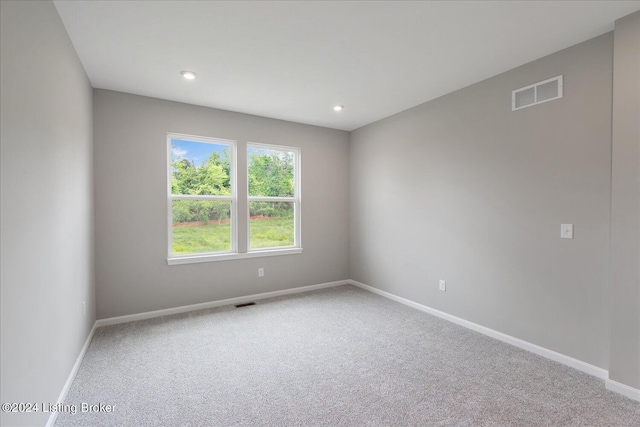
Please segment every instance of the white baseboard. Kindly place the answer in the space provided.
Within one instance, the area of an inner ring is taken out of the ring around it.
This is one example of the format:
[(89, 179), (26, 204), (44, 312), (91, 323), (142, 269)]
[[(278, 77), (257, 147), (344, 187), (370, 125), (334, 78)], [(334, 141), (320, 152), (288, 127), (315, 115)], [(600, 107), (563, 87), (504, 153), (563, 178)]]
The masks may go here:
[[(88, 335), (82, 348), (80, 352), (64, 386), (57, 400), (57, 404), (63, 404), (65, 400), (72, 383), (73, 383), (82, 361), (95, 333), (96, 327), (97, 327), (95, 322), (93, 326)], [(53, 427), (57, 421), (58, 411), (51, 413), (47, 422), (46, 427)]]
[(353, 285), (393, 300), (464, 327), (526, 350), (546, 358), (560, 363), (604, 380), (608, 378), (608, 371), (579, 360), (545, 348), (491, 329), (463, 319), (432, 308), (378, 289), (350, 279), (349, 283)]
[(331, 282), (288, 289), (257, 294), (214, 301), (189, 305), (166, 309), (152, 311), (97, 320), (96, 323), (98, 327), (118, 324), (175, 314), (177, 314), (228, 305), (240, 304), (252, 301), (274, 297), (311, 291), (314, 290), (350, 284), (350, 280), (343, 280), (341, 281)]
[(625, 396), (633, 400), (640, 402), (640, 389), (636, 389), (627, 385), (620, 383), (610, 379), (606, 379), (605, 382), (606, 389), (617, 393)]

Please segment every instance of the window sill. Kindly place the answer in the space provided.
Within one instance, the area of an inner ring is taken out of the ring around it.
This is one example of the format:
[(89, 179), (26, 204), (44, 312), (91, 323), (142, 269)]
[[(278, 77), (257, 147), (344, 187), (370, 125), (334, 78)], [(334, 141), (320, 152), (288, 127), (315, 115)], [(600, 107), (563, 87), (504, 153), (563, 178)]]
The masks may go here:
[(212, 254), (197, 256), (171, 257), (167, 259), (168, 265), (175, 265), (221, 261), (227, 261), (261, 257), (276, 256), (299, 254), (303, 252), (303, 248), (285, 248), (283, 249), (273, 249), (249, 252), (247, 253), (228, 253), (212, 255)]

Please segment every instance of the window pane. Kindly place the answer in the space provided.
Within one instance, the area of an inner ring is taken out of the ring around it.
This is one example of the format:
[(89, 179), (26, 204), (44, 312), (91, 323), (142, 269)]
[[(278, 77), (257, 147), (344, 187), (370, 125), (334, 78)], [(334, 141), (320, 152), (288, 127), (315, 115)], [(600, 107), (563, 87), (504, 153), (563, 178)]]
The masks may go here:
[(285, 151), (252, 147), (248, 147), (248, 180), (249, 196), (276, 197), (294, 197), (294, 160), (295, 156), (294, 152)]
[(250, 249), (270, 248), (275, 247), (294, 246), (294, 202), (250, 202)]
[(208, 200), (173, 200), (172, 205), (172, 254), (186, 254), (227, 251), (231, 251), (230, 201)]
[(231, 195), (230, 172), (230, 147), (226, 144), (218, 144), (176, 139), (171, 139), (171, 193), (186, 195)]

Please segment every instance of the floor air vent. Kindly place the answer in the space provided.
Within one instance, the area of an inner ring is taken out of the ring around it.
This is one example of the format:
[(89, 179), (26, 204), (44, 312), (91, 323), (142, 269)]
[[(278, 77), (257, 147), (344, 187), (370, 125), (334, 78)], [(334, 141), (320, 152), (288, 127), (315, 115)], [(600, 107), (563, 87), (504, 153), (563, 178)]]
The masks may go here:
[(256, 303), (254, 302), (247, 302), (249, 303), (244, 303), (235, 305), (236, 308), (240, 308), (250, 306), (256, 305)]
[(563, 97), (563, 76), (562, 75), (512, 91), (512, 111), (518, 110), (524, 108), (561, 98)]

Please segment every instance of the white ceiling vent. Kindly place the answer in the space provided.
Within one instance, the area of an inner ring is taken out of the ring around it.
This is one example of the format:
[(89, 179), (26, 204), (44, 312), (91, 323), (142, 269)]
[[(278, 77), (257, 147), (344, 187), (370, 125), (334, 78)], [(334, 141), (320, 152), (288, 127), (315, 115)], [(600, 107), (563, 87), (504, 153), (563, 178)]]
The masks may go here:
[(549, 101), (555, 100), (563, 97), (563, 76), (561, 75), (547, 80), (543, 81), (512, 91), (512, 111), (528, 107)]

